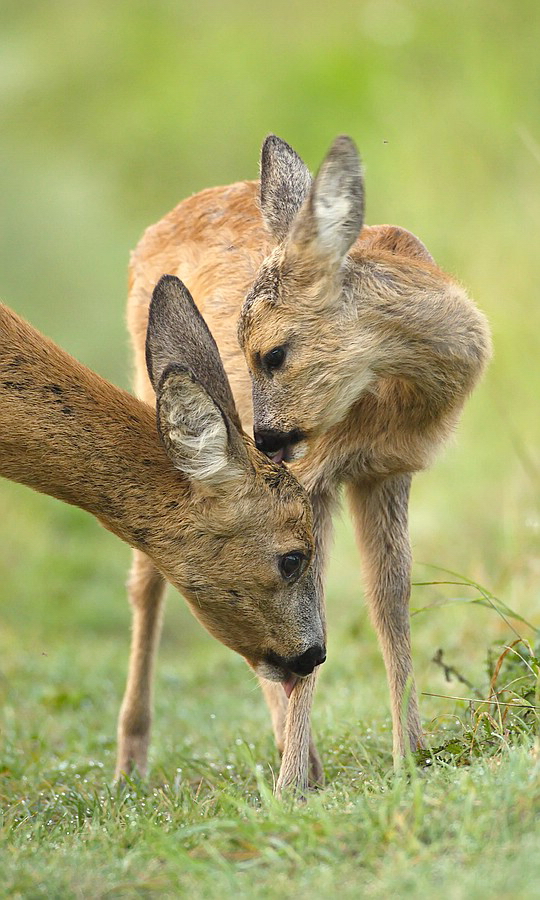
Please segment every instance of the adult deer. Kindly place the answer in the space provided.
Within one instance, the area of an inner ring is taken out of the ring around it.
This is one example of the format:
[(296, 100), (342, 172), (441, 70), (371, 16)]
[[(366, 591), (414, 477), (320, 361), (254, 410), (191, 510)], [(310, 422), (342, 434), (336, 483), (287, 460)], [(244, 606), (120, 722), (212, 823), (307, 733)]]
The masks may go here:
[(281, 683), (289, 695), (295, 686), (279, 786), (304, 786), (308, 766), (309, 714), (314, 676), (306, 678), (324, 658), (324, 625), (311, 562), (313, 552), (312, 515), (306, 492), (286, 469), (269, 461), (242, 431), (229, 385), (215, 344), (185, 287), (175, 278), (164, 277), (154, 291), (146, 344), (148, 370), (157, 398), (157, 423), (155, 410), (100, 378), (29, 326), (3, 304), (0, 311), (0, 475), (87, 510), (105, 526), (152, 561), (152, 575), (133, 586), (145, 590), (146, 605), (134, 609), (133, 645), (127, 689), (120, 719), (117, 775), (146, 768), (154, 659), (161, 607), (153, 599), (165, 577), (184, 595), (193, 612), (212, 635), (243, 656), (259, 675)]
[[(151, 288), (159, 271), (179, 274), (191, 288), (220, 349), (244, 427), (251, 427), (253, 401), (256, 444), (276, 460), (285, 460), (309, 492), (314, 509), (317, 579), (322, 578), (338, 488), (345, 483), (361, 551), (367, 599), (385, 659), (390, 691), (396, 764), (406, 751), (424, 744), (412, 668), (409, 620), (411, 554), (408, 533), (408, 500), (412, 474), (426, 467), (455, 426), (467, 396), (476, 384), (491, 354), (488, 324), (460, 285), (437, 267), (421, 240), (400, 227), (364, 225), (364, 185), (360, 159), (351, 138), (336, 139), (314, 180), (295, 150), (272, 135), (263, 144), (260, 183), (251, 181), (208, 190), (186, 200), (145, 233), (131, 259), (128, 320), (135, 351), (138, 393), (150, 403), (154, 394), (144, 368), (144, 345)], [(278, 741), (282, 741), (283, 692), (268, 690)], [(140, 554), (135, 560), (134, 573), (150, 571), (149, 565)], [(135, 600), (145, 606), (144, 587)]]

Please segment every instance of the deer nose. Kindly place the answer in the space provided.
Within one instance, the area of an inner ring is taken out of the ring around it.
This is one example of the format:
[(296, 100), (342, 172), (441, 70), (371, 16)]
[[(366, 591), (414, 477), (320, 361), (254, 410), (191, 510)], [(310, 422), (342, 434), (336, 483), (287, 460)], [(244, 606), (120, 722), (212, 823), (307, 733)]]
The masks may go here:
[(254, 432), (255, 443), (258, 449), (267, 455), (272, 457), (304, 439), (304, 435), (299, 429), (293, 429), (287, 432), (274, 429), (261, 429)]
[(254, 432), (255, 443), (258, 450), (268, 455), (274, 455), (280, 450), (287, 446), (287, 433), (276, 430), (259, 430)]
[(294, 658), (288, 660), (288, 667), (293, 674), (301, 676), (306, 676), (312, 673), (315, 667), (323, 663), (326, 659), (326, 650), (324, 646), (316, 644), (300, 655)]
[(266, 661), (272, 665), (293, 674), (301, 677), (311, 674), (315, 668), (326, 660), (326, 650), (325, 645), (315, 644), (303, 653), (296, 657), (282, 657), (272, 651), (267, 654)]

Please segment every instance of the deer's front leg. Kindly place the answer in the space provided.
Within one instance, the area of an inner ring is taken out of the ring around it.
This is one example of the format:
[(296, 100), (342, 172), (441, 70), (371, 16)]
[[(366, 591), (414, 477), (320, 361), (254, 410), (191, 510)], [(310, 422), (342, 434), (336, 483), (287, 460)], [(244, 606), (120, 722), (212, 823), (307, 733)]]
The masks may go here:
[[(285, 766), (294, 773), (295, 769), (301, 768), (301, 761), (295, 762), (294, 758), (294, 744), (296, 738), (299, 745), (303, 744), (304, 738), (301, 734), (299, 738), (292, 736), (287, 740), (287, 725), (289, 709), (289, 702), (281, 684), (260, 678), (261, 687), (270, 712), (276, 744), (282, 758), (280, 777)], [(321, 760), (312, 736), (309, 712), (307, 722), (304, 720), (308, 742), (307, 783), (309, 787), (322, 787), (324, 783), (324, 774)], [(300, 780), (305, 783), (306, 779), (305, 773), (300, 775)]]
[[(270, 711), (276, 743), (282, 757), (280, 772), (276, 788), (278, 794), (290, 786), (302, 791), (307, 787), (322, 787), (324, 783), (323, 766), (313, 738), (311, 727), (311, 711), (317, 672), (297, 684), (288, 702), (281, 685), (261, 679), (261, 686)], [(317, 488), (310, 491), (314, 520), (315, 558), (315, 577), (321, 605), (321, 620), (325, 622), (324, 597), (324, 575), (332, 533), (332, 514), (336, 499), (333, 493), (323, 492)]]
[[(307, 773), (312, 745), (310, 724), (313, 696), (318, 673), (316, 669), (311, 675), (300, 680), (294, 688), (288, 703), (284, 732), (284, 746), (280, 771), (275, 790), (276, 795), (280, 796), (286, 789), (291, 789), (300, 794), (304, 793), (309, 785)], [(320, 767), (321, 777), (323, 773)]]
[(143, 777), (146, 773), (152, 714), (154, 661), (160, 638), (165, 589), (165, 582), (148, 557), (135, 550), (128, 588), (132, 612), (132, 635), (127, 684), (119, 717), (117, 737), (118, 741), (116, 779), (135, 771)]
[(362, 557), (366, 587), (366, 595), (385, 661), (392, 707), (394, 760), (396, 767), (408, 748), (413, 751), (424, 745), (413, 672), (411, 653), (409, 610), (411, 567), (411, 555), (408, 528), (408, 506), (411, 475), (402, 475), (375, 481), (358, 482), (347, 487)]

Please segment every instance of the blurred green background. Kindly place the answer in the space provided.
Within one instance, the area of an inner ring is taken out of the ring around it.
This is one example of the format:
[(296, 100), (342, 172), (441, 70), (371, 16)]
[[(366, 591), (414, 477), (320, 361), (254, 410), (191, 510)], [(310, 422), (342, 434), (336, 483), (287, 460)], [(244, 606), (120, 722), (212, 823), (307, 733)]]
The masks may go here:
[[(348, 132), (358, 142), (366, 166), (368, 223), (395, 222), (419, 234), (441, 266), (463, 281), (492, 323), (496, 355), (490, 371), (468, 406), (455, 441), (432, 470), (416, 478), (411, 512), (416, 581), (432, 581), (442, 576), (424, 564), (450, 568), (479, 581), (536, 624), (540, 619), (539, 392), (540, 76), (540, 8), (535, 0), (512, 4), (488, 0), (360, 0), (318, 5), (299, 0), (178, 3), (171, 0), (56, 0), (1, 2), (0, 14), (0, 297), (91, 367), (124, 387), (130, 384), (130, 358), (124, 322), (127, 259), (143, 230), (187, 195), (208, 186), (256, 176), (259, 147), (266, 134), (273, 131), (290, 142), (314, 169), (335, 135)], [(39, 664), (39, 678), (48, 679), (46, 654), (65, 654), (65, 677), (83, 685), (86, 669), (109, 665), (111, 704), (101, 727), (112, 737), (127, 651), (128, 611), (123, 589), (130, 551), (82, 513), (3, 481), (0, 485), (0, 647), (5, 677), (15, 679)], [(322, 679), (318, 717), (331, 725), (324, 684), (348, 688), (350, 716), (388, 718), (382, 666), (361, 596), (358, 559), (345, 514), (338, 533), (329, 583), (330, 656)], [(503, 622), (487, 610), (453, 603), (413, 618), (415, 656), (421, 690), (448, 690), (430, 657), (442, 645), (454, 664), (480, 678), (487, 644), (509, 632)], [(240, 662), (205, 636), (175, 597), (167, 619), (160, 679), (199, 664), (232, 666), (252, 703), (252, 685)], [(473, 593), (420, 585), (413, 590), (413, 609)], [(426, 716), (452, 711), (442, 700), (422, 699)], [(362, 691), (375, 673), (381, 675), (380, 690)]]

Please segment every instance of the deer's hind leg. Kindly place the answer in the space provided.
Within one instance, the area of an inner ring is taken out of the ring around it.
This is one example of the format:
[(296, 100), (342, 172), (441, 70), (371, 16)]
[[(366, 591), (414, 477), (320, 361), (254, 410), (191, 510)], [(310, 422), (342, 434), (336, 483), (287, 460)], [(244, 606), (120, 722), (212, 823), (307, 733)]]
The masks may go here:
[(132, 610), (132, 633), (127, 684), (119, 716), (117, 736), (118, 743), (116, 773), (116, 778), (135, 772), (142, 776), (146, 774), (152, 717), (154, 662), (160, 639), (166, 582), (148, 557), (139, 551), (134, 551), (133, 560), (128, 586), (129, 598)]

